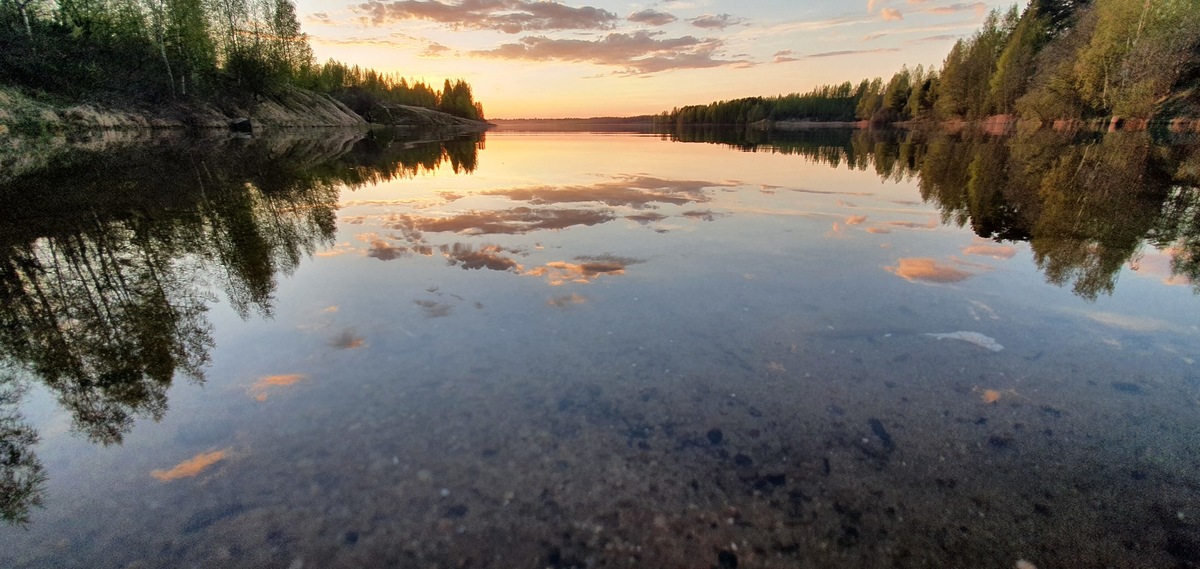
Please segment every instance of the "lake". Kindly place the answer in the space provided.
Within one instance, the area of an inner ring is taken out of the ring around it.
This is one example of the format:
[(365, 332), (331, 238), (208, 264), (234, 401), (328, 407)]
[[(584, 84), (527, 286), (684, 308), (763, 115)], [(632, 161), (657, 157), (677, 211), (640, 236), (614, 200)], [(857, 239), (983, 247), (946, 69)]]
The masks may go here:
[(0, 153), (0, 246), (0, 566), (11, 567), (950, 567), (1200, 567), (1200, 146), (1160, 133), (1065, 134), (1045, 130), (1008, 138), (835, 130), (776, 134), (697, 130), (670, 134), (501, 131), (461, 138), (409, 139), (383, 132), (307, 131), (250, 139), (117, 136)]

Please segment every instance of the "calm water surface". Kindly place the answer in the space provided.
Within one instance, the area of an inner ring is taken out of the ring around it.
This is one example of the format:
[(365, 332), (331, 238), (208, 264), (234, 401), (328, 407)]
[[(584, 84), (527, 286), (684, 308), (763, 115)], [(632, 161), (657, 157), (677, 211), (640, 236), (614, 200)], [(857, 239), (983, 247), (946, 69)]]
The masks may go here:
[(1200, 153), (1185, 146), (1156, 146), (1145, 132), (1076, 138), (1046, 132), (1015, 140), (830, 132), (749, 141), (700, 132), (673, 137), (621, 134), (494, 132), (480, 138), (416, 143), (337, 132), (302, 138), (96, 144), (79, 152), (51, 151), (4, 176), (1, 438), (0, 566), (22, 567), (1012, 567), (1022, 558), (1040, 567), (1200, 567), (1200, 298)]

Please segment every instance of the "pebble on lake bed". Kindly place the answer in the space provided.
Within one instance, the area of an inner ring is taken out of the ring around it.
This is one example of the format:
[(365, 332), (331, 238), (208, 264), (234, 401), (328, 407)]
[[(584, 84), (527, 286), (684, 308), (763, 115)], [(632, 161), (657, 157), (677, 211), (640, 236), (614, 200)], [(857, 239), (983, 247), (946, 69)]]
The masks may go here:
[(945, 339), (951, 339), (963, 341), (994, 352), (998, 352), (1004, 349), (995, 339), (976, 332), (962, 331), (957, 331), (952, 333), (928, 333), (924, 335), (940, 340)]
[(1037, 567), (1032, 563), (1024, 559), (1020, 559), (1015, 562), (1014, 569), (1037, 569)]

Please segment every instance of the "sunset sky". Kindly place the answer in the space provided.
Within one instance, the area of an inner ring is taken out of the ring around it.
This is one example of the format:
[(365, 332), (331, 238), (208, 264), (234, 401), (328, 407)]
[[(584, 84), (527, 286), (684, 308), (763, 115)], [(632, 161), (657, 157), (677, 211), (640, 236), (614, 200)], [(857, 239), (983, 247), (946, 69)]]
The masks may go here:
[(961, 2), (946, 0), (870, 0), (852, 3), (836, 0), (734, 2), (726, 0), (703, 0), (645, 3), (599, 0), (560, 3), (519, 0), (395, 0), (338, 4), (324, 0), (297, 0), (299, 15), (319, 62), (331, 58), (441, 85), (443, 78), (466, 78), (490, 118), (543, 118), (617, 116), (657, 113), (672, 107), (749, 96), (803, 92), (819, 84), (881, 76), (886, 79), (903, 65), (939, 65), (955, 39), (973, 34), (991, 8), (1012, 6), (1012, 0)]

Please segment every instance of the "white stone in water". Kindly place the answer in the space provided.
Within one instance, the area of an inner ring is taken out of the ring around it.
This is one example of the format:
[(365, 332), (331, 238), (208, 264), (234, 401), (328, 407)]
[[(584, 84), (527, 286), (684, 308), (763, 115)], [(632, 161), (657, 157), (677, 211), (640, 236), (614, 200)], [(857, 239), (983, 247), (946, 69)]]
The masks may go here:
[(1019, 559), (1015, 564), (1014, 569), (1037, 569), (1037, 567), (1032, 563), (1024, 559)]
[(963, 341), (994, 352), (998, 352), (1004, 349), (996, 340), (992, 338), (977, 332), (963, 331), (958, 331), (951, 333), (928, 333), (924, 335), (940, 340), (945, 339), (951, 339)]

